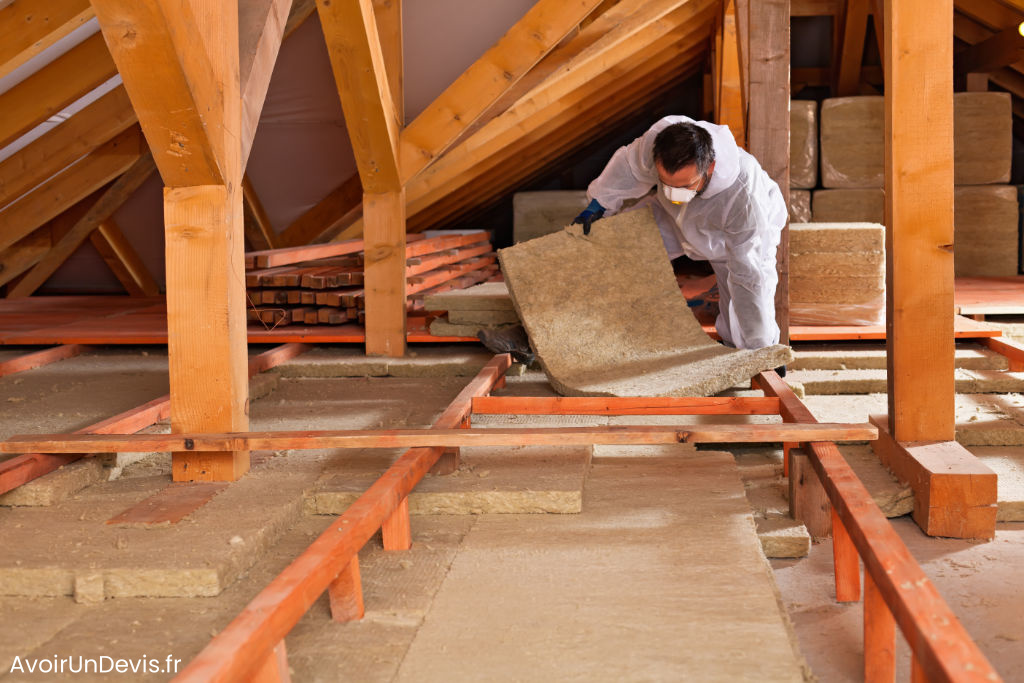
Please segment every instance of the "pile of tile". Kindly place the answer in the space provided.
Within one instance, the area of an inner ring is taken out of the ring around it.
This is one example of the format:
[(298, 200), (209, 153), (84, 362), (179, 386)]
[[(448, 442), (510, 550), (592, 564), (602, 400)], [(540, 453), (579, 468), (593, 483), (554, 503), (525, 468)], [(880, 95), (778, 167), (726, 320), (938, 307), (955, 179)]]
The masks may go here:
[[(364, 253), (361, 239), (346, 242), (249, 253), (246, 258), (246, 282), (250, 320), (275, 325), (336, 325), (351, 322), (364, 323)], [(424, 298), (432, 294), (471, 286), (492, 278), (499, 270), (487, 231), (429, 231), (407, 236), (406, 259), (406, 279), (407, 311), (424, 311)]]
[(790, 227), (790, 323), (794, 325), (876, 325), (885, 323), (885, 228), (878, 223), (792, 223)]

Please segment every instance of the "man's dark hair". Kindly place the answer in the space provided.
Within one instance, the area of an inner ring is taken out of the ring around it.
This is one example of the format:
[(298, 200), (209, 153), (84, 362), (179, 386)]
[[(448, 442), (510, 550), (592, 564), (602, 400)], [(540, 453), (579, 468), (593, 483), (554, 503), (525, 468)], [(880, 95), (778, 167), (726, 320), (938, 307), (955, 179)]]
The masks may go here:
[(686, 166), (695, 163), (700, 174), (706, 174), (715, 157), (711, 135), (707, 130), (693, 123), (681, 122), (669, 126), (660, 131), (655, 139), (653, 151), (654, 160), (660, 163), (668, 173), (673, 173)]

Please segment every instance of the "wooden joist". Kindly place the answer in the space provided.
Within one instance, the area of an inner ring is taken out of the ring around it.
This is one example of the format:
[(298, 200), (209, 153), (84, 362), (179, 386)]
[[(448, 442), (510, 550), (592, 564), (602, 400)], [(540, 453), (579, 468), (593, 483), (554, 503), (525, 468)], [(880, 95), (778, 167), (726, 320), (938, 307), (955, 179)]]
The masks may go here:
[(821, 441), (860, 441), (877, 439), (878, 431), (872, 424), (791, 424), (709, 424), (669, 426), (623, 426), (551, 428), (529, 428), (350, 430), (286, 432), (256, 432), (225, 434), (107, 435), (85, 434), (15, 435), (0, 443), (0, 453), (87, 453), (173, 451), (207, 452), (254, 450), (304, 450), (334, 448), (450, 447), (552, 445), (716, 443), (755, 443)]
[(0, 11), (0, 77), (4, 76), (66, 35), (89, 20), (94, 15), (88, 0), (48, 0), (44, 3), (22, 2), (6, 3)]
[(88, 346), (77, 344), (70, 344), (57, 346), (26, 354), (22, 356), (4, 361), (0, 361), (0, 378), (13, 374), (41, 367), (59, 361), (75, 357), (88, 350)]
[(779, 415), (780, 401), (777, 397), (677, 397), (617, 397), (613, 398), (597, 397), (540, 397), (488, 396), (473, 398), (473, 414), (558, 415), (687, 415), (710, 414), (755, 415)]

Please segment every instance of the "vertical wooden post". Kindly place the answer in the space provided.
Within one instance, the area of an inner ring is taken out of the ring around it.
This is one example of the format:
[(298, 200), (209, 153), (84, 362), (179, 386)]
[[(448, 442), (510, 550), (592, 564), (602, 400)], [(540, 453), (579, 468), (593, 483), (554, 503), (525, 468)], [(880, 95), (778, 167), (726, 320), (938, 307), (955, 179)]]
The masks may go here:
[(953, 262), (953, 109), (952, 0), (887, 0), (885, 4), (885, 169), (888, 387), (890, 432), (897, 441), (945, 441), (955, 439), (954, 400)]
[(406, 260), (405, 189), (396, 192), (381, 194), (365, 194), (363, 203), (364, 221), (365, 264), (366, 348), (367, 355), (404, 356), (406, 339), (406, 283), (405, 274)]
[(388, 551), (402, 551), (410, 549), (412, 544), (411, 537), (410, 518), (408, 497), (405, 497), (392, 514), (381, 526), (383, 548)]
[(278, 644), (257, 671), (251, 680), (251, 683), (290, 683), (291, 679), (287, 659), (287, 653), (284, 639), (278, 643)]
[(365, 613), (362, 591), (358, 555), (354, 555), (350, 562), (339, 574), (329, 586), (328, 590), (332, 620), (336, 622), (347, 622), (361, 619)]
[(803, 523), (813, 538), (827, 538), (832, 532), (832, 508), (827, 494), (805, 452), (795, 448), (790, 454), (789, 497), (791, 516), (796, 520)]
[[(749, 150), (758, 160), (766, 172), (778, 185), (788, 207), (789, 200), (790, 88), (790, 0), (762, 0), (749, 3), (750, 27), (757, 27), (749, 32), (749, 115), (748, 130)], [(780, 328), (780, 343), (789, 343), (789, 230), (787, 221), (778, 249), (778, 283), (776, 291), (776, 320)]]
[(895, 621), (891, 613), (869, 572), (864, 571), (864, 680), (871, 682), (895, 681)]
[(860, 598), (860, 574), (859, 559), (856, 548), (837, 512), (832, 508), (832, 517), (833, 551), (836, 594), (837, 602), (857, 602)]

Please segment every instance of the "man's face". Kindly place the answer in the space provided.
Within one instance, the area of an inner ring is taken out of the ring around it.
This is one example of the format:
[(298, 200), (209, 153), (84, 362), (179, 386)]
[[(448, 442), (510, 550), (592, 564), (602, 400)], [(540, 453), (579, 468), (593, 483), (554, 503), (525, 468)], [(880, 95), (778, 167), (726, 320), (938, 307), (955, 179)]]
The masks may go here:
[(706, 175), (701, 175), (698, 171), (696, 163), (690, 164), (679, 169), (673, 173), (669, 173), (660, 162), (655, 162), (658, 175), (662, 184), (669, 187), (685, 189), (695, 191), (698, 196), (705, 190), (714, 168), (714, 161), (710, 166)]

